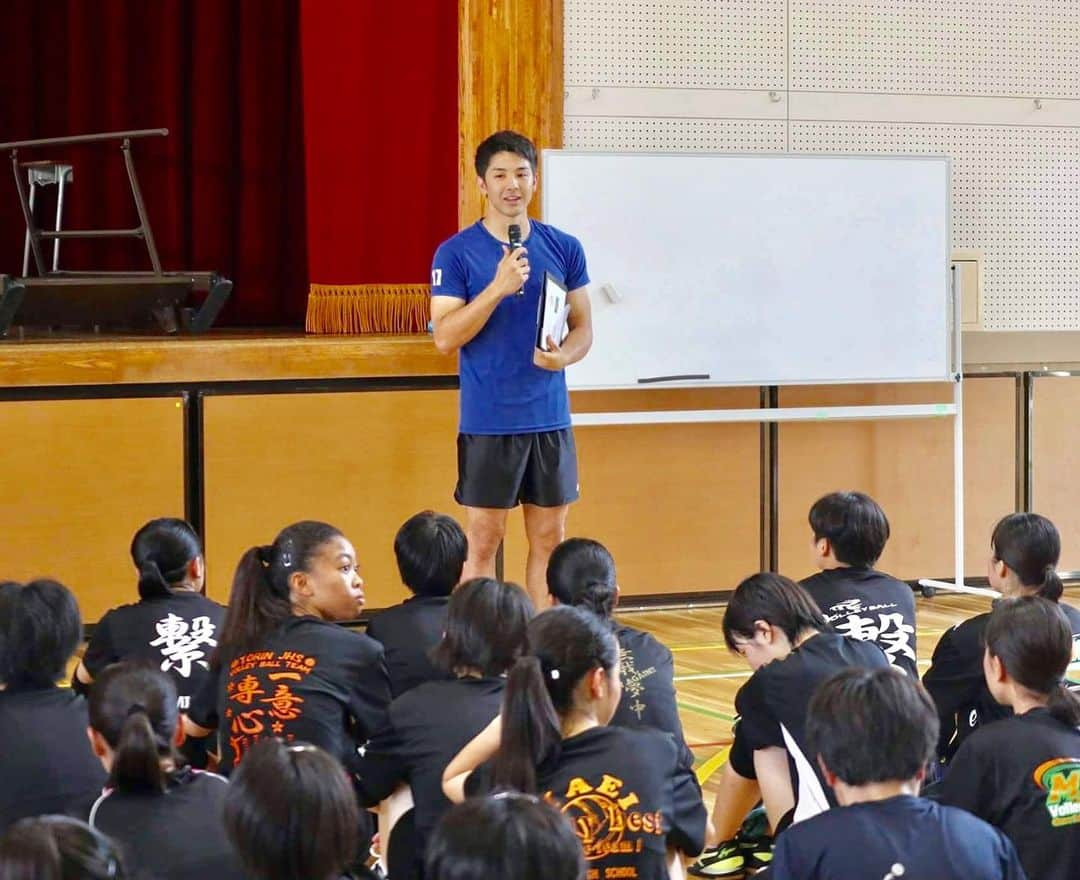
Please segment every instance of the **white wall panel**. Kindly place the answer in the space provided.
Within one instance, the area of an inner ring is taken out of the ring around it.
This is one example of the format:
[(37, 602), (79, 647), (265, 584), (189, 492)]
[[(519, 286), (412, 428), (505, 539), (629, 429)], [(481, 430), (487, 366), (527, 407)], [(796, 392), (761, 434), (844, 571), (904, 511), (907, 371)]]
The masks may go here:
[(665, 0), (661, 3), (638, 0), (565, 0), (565, 81), (567, 85), (599, 86), (610, 85), (649, 87), (779, 89), (785, 88), (786, 40), (786, 0)]
[(789, 0), (791, 21), (791, 89), (798, 90), (1003, 96), (1048, 96), (1080, 98), (1080, 3), (1075, 0), (858, 0)]
[(567, 149), (624, 151), (635, 150), (658, 152), (781, 152), (786, 149), (786, 123), (782, 120), (775, 121), (624, 117), (567, 117), (565, 126), (564, 141)]

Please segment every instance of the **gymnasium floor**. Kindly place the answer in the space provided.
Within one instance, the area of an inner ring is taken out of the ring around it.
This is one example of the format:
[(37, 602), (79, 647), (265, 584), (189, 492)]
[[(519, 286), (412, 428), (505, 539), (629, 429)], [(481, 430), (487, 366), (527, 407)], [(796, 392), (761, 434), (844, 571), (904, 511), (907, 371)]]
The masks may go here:
[[(671, 649), (674, 656), (678, 704), (686, 738), (696, 758), (695, 767), (707, 793), (716, 790), (710, 780), (724, 762), (730, 741), (736, 691), (751, 674), (743, 659), (727, 651), (721, 629), (724, 606), (691, 609), (625, 612), (619, 617), (628, 625), (651, 632)], [(971, 616), (989, 610), (989, 600), (981, 597), (940, 594), (930, 599), (916, 595), (918, 620), (917, 649), (920, 670), (925, 672), (938, 639), (945, 630)], [(1080, 608), (1080, 586), (1066, 588), (1065, 601)]]

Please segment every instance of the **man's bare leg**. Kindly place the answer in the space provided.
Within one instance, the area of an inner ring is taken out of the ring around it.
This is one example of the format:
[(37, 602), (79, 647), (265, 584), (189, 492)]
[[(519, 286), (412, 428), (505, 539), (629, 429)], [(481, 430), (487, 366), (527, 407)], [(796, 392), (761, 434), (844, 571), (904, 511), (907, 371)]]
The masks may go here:
[(466, 535), (468, 543), (468, 555), (462, 573), (462, 581), (477, 577), (495, 578), (495, 561), (497, 552), (505, 533), (508, 510), (496, 508), (482, 508), (466, 507)]
[(543, 507), (525, 504), (524, 509), (524, 518), (526, 534), (529, 546), (526, 573), (526, 587), (538, 613), (550, 606), (550, 600), (546, 580), (546, 568), (552, 552), (565, 538), (565, 526), (569, 505), (557, 507)]

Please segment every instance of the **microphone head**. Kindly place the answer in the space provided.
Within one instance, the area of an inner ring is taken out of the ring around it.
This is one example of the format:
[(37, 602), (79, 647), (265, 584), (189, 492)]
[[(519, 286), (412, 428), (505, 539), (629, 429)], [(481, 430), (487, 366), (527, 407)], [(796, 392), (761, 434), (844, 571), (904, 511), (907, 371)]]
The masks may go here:
[(508, 238), (511, 249), (515, 249), (521, 246), (522, 239), (521, 236), (521, 227), (517, 224), (512, 224), (508, 226)]

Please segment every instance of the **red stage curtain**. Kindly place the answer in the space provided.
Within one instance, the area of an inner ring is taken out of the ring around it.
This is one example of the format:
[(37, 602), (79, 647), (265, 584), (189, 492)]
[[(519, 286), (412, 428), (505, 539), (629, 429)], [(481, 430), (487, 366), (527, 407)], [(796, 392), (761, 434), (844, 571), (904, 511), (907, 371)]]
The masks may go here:
[[(137, 128), (168, 127), (170, 137), (134, 142), (136, 165), (164, 268), (215, 269), (235, 281), (234, 297), (218, 323), (237, 325), (302, 324), (307, 288), (307, 267), (298, 0), (4, 0), (0, 5), (0, 32), (5, 35), (5, 64), (0, 90), (0, 141)], [(64, 218), (67, 228), (135, 226), (135, 216), (118, 147), (62, 148), (20, 158), (70, 159), (77, 167)], [(60, 265), (69, 268), (150, 268), (143, 247), (132, 242), (64, 242)], [(0, 171), (0, 272), (17, 275), (21, 270), (23, 225), (6, 156)]]
[(341, 285), (428, 282), (432, 253), (441, 240), (456, 232), (458, 193), (457, 2), (453, 0), (416, 0), (407, 3), (382, 0), (301, 0), (309, 262), (311, 283)]

